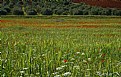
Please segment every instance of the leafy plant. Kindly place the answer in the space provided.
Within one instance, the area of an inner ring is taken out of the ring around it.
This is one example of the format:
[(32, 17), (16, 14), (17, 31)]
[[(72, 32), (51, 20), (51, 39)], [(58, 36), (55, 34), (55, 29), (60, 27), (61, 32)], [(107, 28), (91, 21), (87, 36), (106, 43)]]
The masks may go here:
[(6, 15), (7, 13), (7, 11), (5, 9), (1, 8), (0, 9), (0, 15)]
[(17, 7), (13, 8), (13, 15), (24, 15), (24, 13), (21, 7)]
[(44, 8), (41, 10), (41, 14), (44, 15), (52, 15), (53, 13), (54, 12), (50, 9), (48, 8)]

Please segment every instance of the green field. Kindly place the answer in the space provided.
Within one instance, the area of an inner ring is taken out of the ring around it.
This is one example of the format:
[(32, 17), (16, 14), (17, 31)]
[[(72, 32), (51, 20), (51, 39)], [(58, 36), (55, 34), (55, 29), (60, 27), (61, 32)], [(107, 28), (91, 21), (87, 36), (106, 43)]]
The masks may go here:
[(0, 23), (0, 69), (0, 73), (1, 77), (121, 77), (121, 17), (80, 17), (68, 17), (70, 16), (64, 17), (53, 17), (49, 16), (51, 17), (45, 17), (29, 18), (31, 17), (23, 18), (19, 17), (18, 19), (17, 17), (11, 18), (4, 18), (6, 17), (1, 18)]

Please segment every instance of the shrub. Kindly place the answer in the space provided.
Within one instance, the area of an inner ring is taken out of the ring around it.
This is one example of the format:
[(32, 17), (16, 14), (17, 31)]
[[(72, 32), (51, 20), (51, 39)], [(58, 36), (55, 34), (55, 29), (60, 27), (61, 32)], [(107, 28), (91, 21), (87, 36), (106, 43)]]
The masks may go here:
[(103, 8), (100, 12), (101, 15), (111, 15), (112, 13), (111, 14), (111, 9), (105, 9)]
[(31, 10), (27, 10), (26, 14), (27, 12), (27, 15), (37, 15), (37, 11), (34, 9), (29, 9)]
[(61, 14), (64, 15), (69, 15), (69, 11), (65, 11)]
[(7, 12), (8, 13), (12, 10), (8, 7), (10, 6), (4, 6), (4, 8)]
[(79, 9), (72, 9), (70, 12), (71, 15), (83, 15), (83, 11)]
[(41, 13), (41, 8), (38, 4), (36, 7), (37, 12), (40, 13)]
[(59, 9), (60, 8), (56, 9), (55, 8), (54, 13), (58, 15), (62, 15), (64, 11), (65, 10), (61, 8)]
[(89, 15), (89, 14), (88, 10), (84, 9), (86, 10), (83, 10), (83, 15)]
[(0, 15), (6, 15), (7, 13), (7, 11), (5, 9), (1, 8), (0, 9)]
[(98, 15), (98, 11), (99, 11), (97, 7), (91, 7), (89, 10), (89, 14), (92, 15)]
[(89, 13), (91, 15), (98, 15), (98, 10), (90, 10)]
[(23, 8), (18, 7), (16, 8), (14, 8), (13, 11), (13, 15), (24, 15), (24, 13), (22, 9)]
[(121, 10), (114, 10), (113, 13), (113, 15), (121, 16)]
[(48, 8), (44, 8), (41, 10), (41, 14), (44, 15), (52, 15), (53, 13), (54, 12), (50, 9)]

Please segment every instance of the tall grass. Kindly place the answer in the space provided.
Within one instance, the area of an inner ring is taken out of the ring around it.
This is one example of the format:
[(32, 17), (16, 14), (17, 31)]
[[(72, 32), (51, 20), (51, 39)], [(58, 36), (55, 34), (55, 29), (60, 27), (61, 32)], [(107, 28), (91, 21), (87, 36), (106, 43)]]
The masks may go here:
[[(109, 25), (105, 26), (105, 24), (103, 23), (104, 27), (100, 28), (49, 28), (41, 28), (42, 23), (48, 24), (53, 23), (50, 25), (59, 26), (68, 25), (68, 24), (62, 22), (70, 22), (69, 24), (75, 25), (79, 22), (88, 22), (97, 21), (96, 19), (81, 19), (83, 20), (71, 18), (65, 20), (61, 22), (51, 21), (52, 20), (57, 20), (55, 19), (47, 19), (37, 20), (40, 24), (36, 28), (36, 25), (26, 26), (26, 27), (21, 24), (13, 26), (10, 22), (9, 26), (7, 23), (2, 23), (2, 25), (5, 25), (9, 27), (1, 28), (0, 29), (0, 56), (1, 54), (0, 63), (1, 77), (101, 77), (120, 77), (121, 75), (121, 35), (120, 30), (121, 32), (120, 18), (114, 19), (104, 19), (98, 21), (105, 22), (105, 21), (110, 22)], [(31, 22), (35, 19), (27, 19), (27, 21)], [(116, 26), (114, 28), (106, 26)], [(101, 25), (101, 23), (96, 23), (98, 24), (96, 25)], [(21, 18), (19, 21), (23, 21)], [(115, 23), (112, 23), (111, 22), (114, 22), (115, 19)]]

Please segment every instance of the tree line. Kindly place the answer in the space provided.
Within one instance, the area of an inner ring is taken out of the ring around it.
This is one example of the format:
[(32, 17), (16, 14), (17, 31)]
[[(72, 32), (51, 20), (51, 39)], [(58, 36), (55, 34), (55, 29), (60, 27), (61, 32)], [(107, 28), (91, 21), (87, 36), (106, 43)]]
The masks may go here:
[(120, 9), (112, 8), (105, 8), (93, 6), (87, 5), (84, 3), (73, 3), (72, 0), (1, 0), (0, 9), (0, 15), (112, 15), (121, 16), (121, 11)]

